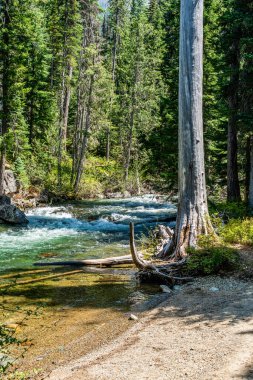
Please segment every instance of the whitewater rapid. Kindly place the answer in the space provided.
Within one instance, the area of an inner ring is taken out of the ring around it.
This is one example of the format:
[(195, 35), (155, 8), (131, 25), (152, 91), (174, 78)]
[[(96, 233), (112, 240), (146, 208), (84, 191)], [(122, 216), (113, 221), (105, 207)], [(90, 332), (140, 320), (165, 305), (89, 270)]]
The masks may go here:
[(29, 223), (26, 227), (5, 227), (0, 230), (0, 268), (4, 269), (18, 266), (31, 265), (33, 261), (45, 256), (63, 258), (94, 257), (111, 254), (117, 254), (123, 250), (128, 251), (128, 238), (129, 222), (132, 221), (136, 224), (137, 232), (146, 232), (157, 223), (165, 221), (176, 213), (175, 205), (156, 198), (153, 194), (148, 196), (125, 199), (76, 202), (59, 206), (40, 207), (27, 212)]

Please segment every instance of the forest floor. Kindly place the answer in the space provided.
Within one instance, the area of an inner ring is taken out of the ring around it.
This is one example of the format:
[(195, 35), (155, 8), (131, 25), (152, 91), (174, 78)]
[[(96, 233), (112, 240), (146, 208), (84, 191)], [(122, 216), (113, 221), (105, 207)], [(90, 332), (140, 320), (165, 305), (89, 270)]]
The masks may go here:
[[(157, 380), (198, 379), (203, 380), (218, 379), (222, 380), (239, 379), (253, 379), (253, 283), (247, 279), (241, 279), (241, 273), (239, 277), (235, 275), (230, 277), (210, 276), (196, 279), (192, 283), (178, 287), (168, 295), (168, 299), (151, 311), (139, 315), (138, 321), (132, 321), (133, 325), (127, 331), (111, 342), (80, 358), (54, 370), (48, 375), (47, 380), (137, 380)], [(248, 265), (248, 270), (252, 270), (253, 255), (251, 250), (243, 249), (241, 253)]]

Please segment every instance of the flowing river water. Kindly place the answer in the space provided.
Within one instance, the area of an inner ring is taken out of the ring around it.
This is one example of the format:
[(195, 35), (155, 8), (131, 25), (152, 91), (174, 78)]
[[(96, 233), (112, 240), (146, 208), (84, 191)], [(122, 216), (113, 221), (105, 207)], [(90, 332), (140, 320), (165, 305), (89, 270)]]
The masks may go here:
[(128, 234), (130, 221), (135, 222), (137, 234), (146, 233), (158, 223), (168, 222), (176, 213), (175, 205), (158, 200), (152, 194), (147, 196), (123, 199), (74, 202), (67, 205), (37, 208), (27, 212), (29, 223), (27, 227), (0, 227), (0, 271), (7, 271), (14, 268), (21, 268), (31, 267), (33, 262), (46, 258), (47, 260), (70, 259), (113, 256), (129, 253)]
[(113, 338), (123, 331), (130, 323), (125, 313), (131, 311), (131, 305), (146, 304), (158, 290), (153, 287), (138, 286), (134, 280), (131, 269), (110, 269), (97, 273), (84, 269), (78, 270), (62, 268), (34, 268), (33, 263), (39, 261), (55, 261), (124, 255), (129, 253), (129, 221), (135, 222), (137, 238), (148, 233), (150, 229), (161, 223), (173, 226), (176, 209), (175, 205), (153, 195), (125, 199), (96, 200), (73, 202), (58, 206), (41, 207), (27, 211), (29, 223), (26, 227), (0, 226), (0, 294), (3, 313), (0, 322), (13, 329), (18, 339), (26, 339), (27, 343), (18, 347), (14, 345), (9, 352), (10, 357), (18, 357), (24, 348), (26, 357), (17, 361), (17, 369), (38, 369), (38, 373), (86, 353)]

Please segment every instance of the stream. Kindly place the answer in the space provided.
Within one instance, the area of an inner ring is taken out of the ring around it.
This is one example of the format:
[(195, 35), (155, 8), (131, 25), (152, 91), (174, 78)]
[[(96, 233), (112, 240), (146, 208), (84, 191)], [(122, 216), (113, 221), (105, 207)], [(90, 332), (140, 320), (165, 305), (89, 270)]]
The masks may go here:
[(121, 268), (93, 269), (48, 267), (38, 268), (33, 266), (33, 262), (85, 258), (98, 258), (129, 254), (129, 222), (134, 220), (137, 240), (142, 234), (146, 234), (159, 223), (168, 224), (173, 228), (176, 211), (176, 206), (152, 195), (125, 199), (93, 200), (67, 203), (57, 206), (38, 207), (27, 212), (29, 223), (26, 227), (0, 226), (0, 324), (15, 330), (15, 336), (22, 341), (27, 342), (22, 345), (11, 345), (7, 353), (9, 358), (18, 358), (14, 369), (25, 371), (38, 371), (38, 376), (31, 375), (33, 379), (43, 379), (45, 373), (62, 364), (86, 354), (115, 338), (134, 323), (128, 319), (129, 313), (141, 313), (163, 301), (169, 295), (160, 292), (159, 286), (137, 285), (134, 275), (135, 271), (131, 267)]
[(176, 213), (176, 206), (166, 202), (153, 195), (123, 199), (97, 200), (74, 202), (58, 206), (41, 207), (27, 211), (29, 222), (27, 227), (0, 227), (0, 271), (7, 271), (16, 268), (20, 269), (31, 267), (34, 261), (70, 259), (98, 258), (121, 255), (129, 253), (129, 221), (135, 222), (137, 236), (145, 234), (158, 223), (165, 223), (173, 226), (174, 222), (168, 222)]

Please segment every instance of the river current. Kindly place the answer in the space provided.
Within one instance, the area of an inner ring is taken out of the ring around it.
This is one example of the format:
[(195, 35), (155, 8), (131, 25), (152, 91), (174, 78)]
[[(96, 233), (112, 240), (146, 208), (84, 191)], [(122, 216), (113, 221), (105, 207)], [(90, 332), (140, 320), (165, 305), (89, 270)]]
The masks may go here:
[(5, 271), (30, 267), (35, 261), (50, 261), (57, 260), (112, 256), (128, 254), (129, 222), (134, 221), (137, 235), (145, 234), (158, 223), (166, 223), (173, 226), (173, 222), (168, 223), (168, 219), (176, 213), (176, 206), (152, 195), (143, 196), (124, 199), (96, 200), (73, 202), (58, 206), (41, 207), (27, 211), (29, 223), (26, 227), (0, 227), (0, 270)]

